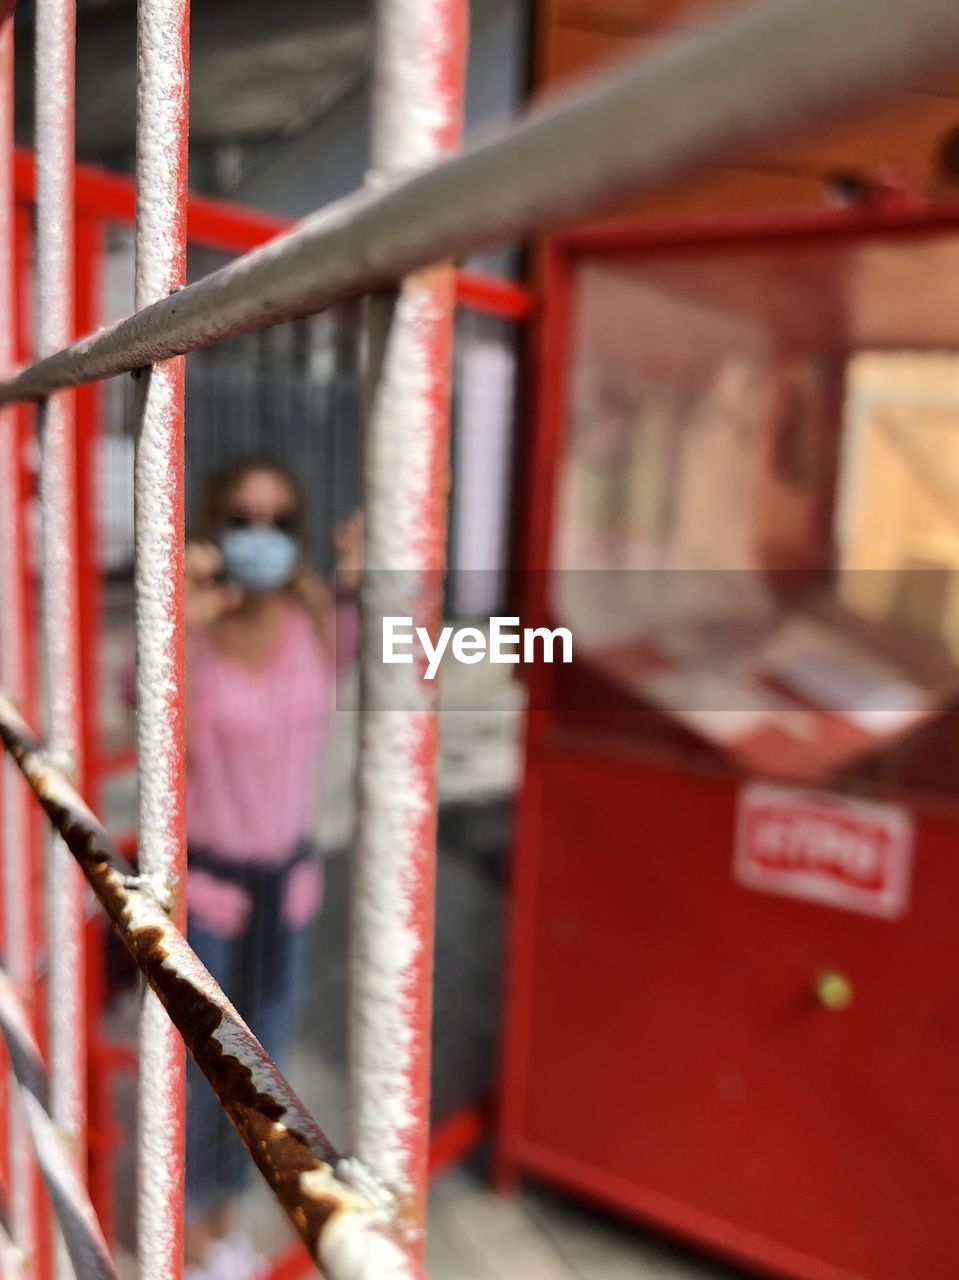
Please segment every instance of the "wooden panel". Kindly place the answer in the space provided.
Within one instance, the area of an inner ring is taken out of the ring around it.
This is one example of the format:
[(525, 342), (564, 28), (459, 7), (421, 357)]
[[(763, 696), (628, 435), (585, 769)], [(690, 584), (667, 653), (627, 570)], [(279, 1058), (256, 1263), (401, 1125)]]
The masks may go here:
[[(868, 177), (885, 177), (895, 169), (909, 187), (921, 191), (935, 190), (940, 184), (936, 168), (937, 152), (948, 133), (959, 126), (959, 72), (955, 68), (935, 74), (890, 104), (869, 107), (841, 121), (822, 124), (793, 139), (742, 156), (740, 162), (723, 171), (715, 169), (689, 182), (677, 183), (638, 204), (620, 205), (610, 213), (685, 214), (717, 214), (741, 209), (809, 207), (825, 199), (825, 180), (835, 171), (848, 171)], [(542, 93), (563, 84), (610, 59), (636, 51), (652, 53), (691, 26), (733, 9), (744, 9), (757, 0), (542, 0), (539, 17), (536, 79)]]
[(711, 3), (690, 5), (689, 0), (666, 0), (658, 4), (643, 4), (622, 0), (588, 0), (585, 4), (576, 3), (559, 6), (552, 21), (541, 28), (540, 65), (536, 79), (540, 88), (545, 89), (566, 80), (572, 75), (583, 72), (616, 55), (654, 50), (686, 33), (688, 29), (731, 9), (748, 7), (757, 0), (715, 0)]
[(807, 168), (823, 173), (843, 169), (864, 173), (874, 173), (890, 165), (899, 167), (912, 185), (924, 188), (933, 180), (933, 162), (941, 140), (959, 124), (959, 103), (922, 94), (907, 94), (886, 105), (860, 111), (838, 124), (825, 125), (806, 133), (799, 142), (785, 142), (780, 146), (755, 153), (749, 160), (762, 169), (774, 164)]
[(682, 26), (705, 21), (723, 14), (755, 4), (759, 0), (555, 0), (551, 7), (557, 25), (573, 28), (614, 31), (618, 28), (623, 31), (647, 29), (651, 27)]

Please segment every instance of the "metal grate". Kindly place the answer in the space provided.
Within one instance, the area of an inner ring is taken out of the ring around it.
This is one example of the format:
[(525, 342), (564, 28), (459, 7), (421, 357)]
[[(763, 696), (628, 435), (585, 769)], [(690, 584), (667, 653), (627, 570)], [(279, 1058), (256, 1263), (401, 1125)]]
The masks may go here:
[[(49, 950), (49, 1088), (23, 1005), (31, 953), (17, 910), (28, 818), (21, 788), (5, 769), (3, 834), (6, 913), (6, 977), (0, 987), (0, 1017), (23, 1110), (8, 1128), (12, 1206), (4, 1252), (32, 1275), (42, 1251), (24, 1152), (29, 1131), (60, 1227), (56, 1273), (104, 1277), (113, 1269), (84, 1187), (83, 873), (151, 986), (141, 1012), (139, 1123), (139, 1248), (143, 1276), (171, 1278), (181, 1270), (184, 1040), (318, 1265), (335, 1280), (382, 1280), (419, 1275), (425, 1184), (435, 808), (436, 707), (410, 667), (385, 668), (371, 647), (364, 654), (351, 1000), (353, 1156), (335, 1152), (183, 938), (183, 644), (181, 623), (184, 353), (368, 294), (368, 431), (364, 465), (368, 569), (404, 569), (404, 574), (367, 574), (362, 610), (409, 614), (422, 626), (437, 621), (446, 529), (445, 479), (454, 278), (449, 262), (464, 253), (533, 233), (897, 82), (937, 59), (959, 36), (955, 0), (780, 0), (699, 35), (654, 59), (627, 64), (452, 159), (460, 128), (466, 0), (380, 0), (375, 60), (373, 172), (366, 189), (183, 288), (189, 36), (186, 0), (139, 0), (135, 314), (73, 343), (73, 0), (37, 0), (37, 361), (0, 382), (0, 540), (4, 557), (0, 736), (59, 833), (51, 844), (46, 874)], [(76, 792), (80, 751), (73, 387), (126, 372), (134, 373), (140, 865), (135, 874)], [(21, 402), (35, 401), (41, 445), (43, 666), (48, 724), (42, 748), (16, 706), (27, 689), (29, 617), (18, 590), (24, 556)], [(0, 339), (3, 364), (13, 367), (12, 246), (26, 240), (14, 224), (12, 192), (12, 6), (5, 4), (0, 69)]]

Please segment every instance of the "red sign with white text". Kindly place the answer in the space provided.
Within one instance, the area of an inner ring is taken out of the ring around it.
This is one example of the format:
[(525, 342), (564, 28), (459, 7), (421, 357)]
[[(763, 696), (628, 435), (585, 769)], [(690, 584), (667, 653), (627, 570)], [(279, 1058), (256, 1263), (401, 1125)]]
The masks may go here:
[(895, 917), (903, 912), (908, 896), (912, 851), (912, 824), (908, 812), (896, 806), (855, 801), (831, 795), (756, 783), (743, 786), (739, 795), (734, 865), (736, 878), (747, 887), (877, 916)]

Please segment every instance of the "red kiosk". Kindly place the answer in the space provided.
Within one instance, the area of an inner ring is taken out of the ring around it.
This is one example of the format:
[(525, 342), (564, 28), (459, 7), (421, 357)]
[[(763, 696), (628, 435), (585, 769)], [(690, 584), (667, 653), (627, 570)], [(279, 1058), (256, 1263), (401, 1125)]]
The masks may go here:
[(571, 627), (575, 662), (531, 671), (527, 758), (514, 869), (505, 1053), (498, 1141), (498, 1181), (505, 1187), (526, 1171), (764, 1272), (810, 1280), (952, 1280), (959, 1264), (959, 1093), (959, 673), (959, 209), (896, 200), (798, 218), (652, 230), (634, 224), (574, 234), (547, 247), (524, 547), (526, 621)]

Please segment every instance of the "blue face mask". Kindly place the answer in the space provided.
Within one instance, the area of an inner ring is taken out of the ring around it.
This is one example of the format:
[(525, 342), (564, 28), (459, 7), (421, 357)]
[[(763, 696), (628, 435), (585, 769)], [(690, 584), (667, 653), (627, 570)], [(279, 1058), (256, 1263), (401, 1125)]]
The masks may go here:
[(249, 592), (266, 592), (280, 588), (290, 580), (298, 558), (297, 543), (286, 533), (273, 527), (262, 525), (253, 525), (248, 527), (229, 529), (219, 538), (219, 546), (223, 559), (223, 568), (227, 578)]

